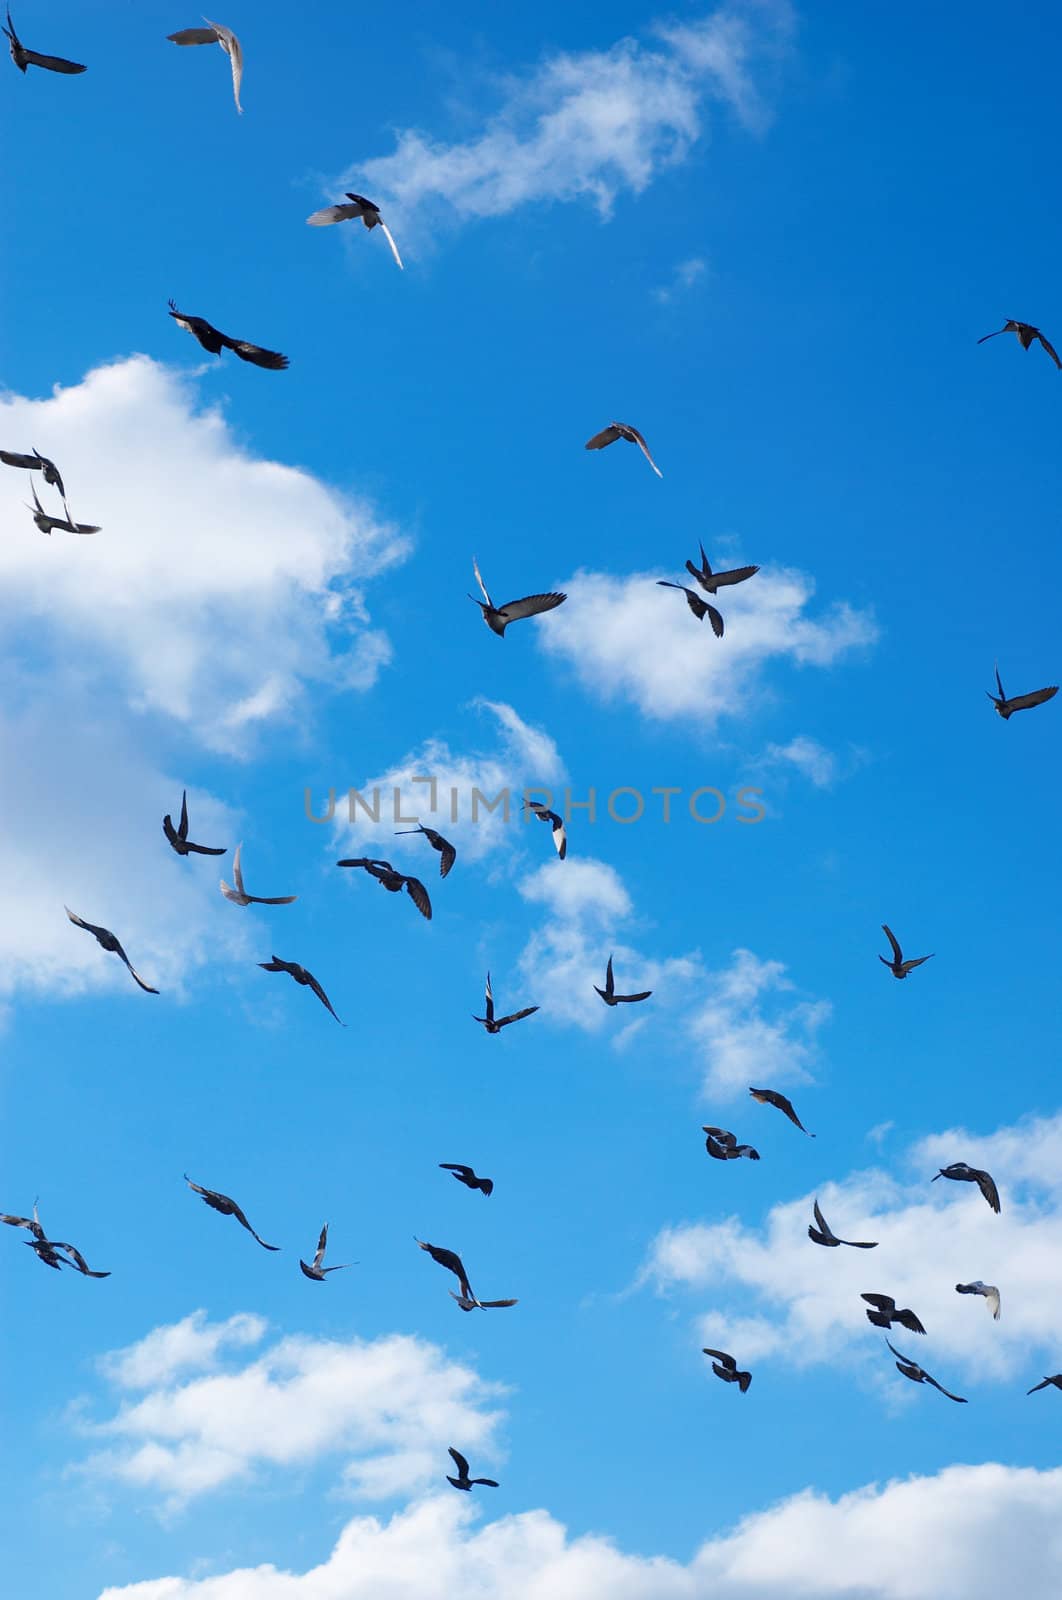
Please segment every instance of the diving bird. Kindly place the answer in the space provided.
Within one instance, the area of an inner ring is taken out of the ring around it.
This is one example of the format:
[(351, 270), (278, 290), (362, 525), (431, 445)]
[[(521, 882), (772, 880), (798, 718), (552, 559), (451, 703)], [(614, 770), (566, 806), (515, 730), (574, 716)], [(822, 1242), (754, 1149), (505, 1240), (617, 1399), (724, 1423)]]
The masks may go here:
[(473, 1479), (469, 1477), (469, 1465), (467, 1459), (453, 1447), (449, 1447), (448, 1452), (456, 1466), (459, 1476), (455, 1478), (447, 1474), (447, 1480), (455, 1489), (470, 1491), (473, 1485), (479, 1485), (493, 1487), (499, 1487), (498, 1482), (487, 1478), (477, 1478)]
[(843, 1245), (860, 1249), (877, 1248), (877, 1242), (859, 1242), (843, 1240), (834, 1234), (827, 1223), (816, 1198), (813, 1209), (817, 1227), (808, 1225), (808, 1236), (814, 1242), (825, 1247), (837, 1247)]
[(993, 1211), (999, 1215), (1000, 1209), (1000, 1200), (997, 1187), (991, 1175), (986, 1171), (974, 1168), (963, 1162), (957, 1162), (939, 1170), (931, 1181), (936, 1181), (941, 1177), (958, 1181), (975, 1182), (979, 1188), (985, 1200)]
[(6, 26), (1, 27), (8, 40), (11, 59), (24, 75), (29, 65), (65, 75), (82, 74), (87, 68), (83, 65), (60, 57), (42, 54), (24, 47), (16, 34), (9, 9), (8, 8)]
[(914, 1312), (908, 1308), (898, 1308), (894, 1299), (890, 1296), (874, 1293), (862, 1293), (861, 1297), (873, 1308), (866, 1311), (867, 1318), (873, 1325), (888, 1328), (895, 1322), (913, 1333), (923, 1335), (927, 1332), (920, 1320)]
[(231, 29), (221, 24), (214, 23), (204, 18), (209, 25), (205, 28), (191, 28), (180, 30), (168, 36), (168, 40), (180, 46), (208, 45), (218, 43), (230, 60), (234, 99), (238, 113), (242, 114), (243, 110), (240, 100), (243, 69), (242, 50), (239, 41)]
[(1035, 339), (1040, 343), (1057, 367), (1062, 368), (1062, 362), (1053, 347), (1038, 328), (1014, 319), (1008, 319), (1002, 328), (978, 339), (977, 344), (982, 343), (1003, 333), (1012, 332), (1016, 335), (1023, 349), (1027, 351)]
[(724, 1381), (738, 1384), (742, 1393), (746, 1393), (751, 1382), (751, 1372), (738, 1370), (735, 1358), (728, 1353), (704, 1347), (702, 1352), (713, 1359), (712, 1370), (715, 1375)]
[(102, 530), (99, 525), (84, 525), (73, 522), (68, 513), (67, 518), (57, 518), (45, 512), (41, 504), (34, 484), (30, 483), (33, 505), (26, 503), (26, 508), (31, 510), (35, 524), (40, 531), (48, 535), (55, 531), (68, 532), (79, 535), (92, 535)]
[(284, 972), (290, 975), (299, 985), (309, 987), (337, 1022), (342, 1026), (346, 1026), (336, 1014), (325, 992), (316, 978), (304, 967), (297, 963), (284, 960), (273, 955), (269, 963), (257, 963), (261, 968), (269, 972)]
[(434, 1245), (414, 1237), (419, 1247), (427, 1252), (435, 1262), (450, 1271), (458, 1278), (460, 1293), (456, 1295), (452, 1290), (448, 1291), (463, 1310), (468, 1311), (478, 1308), (505, 1308), (513, 1306), (518, 1303), (516, 1299), (504, 1299), (484, 1302), (475, 1297), (471, 1289), (466, 1271), (459, 1256), (447, 1248)]
[(1049, 1386), (1053, 1386), (1062, 1391), (1062, 1374), (1055, 1374), (1057, 1375), (1046, 1376), (1043, 1380), (1028, 1391), (1027, 1396), (1044, 1389)]
[(183, 791), (180, 818), (176, 830), (168, 813), (164, 818), (162, 826), (166, 838), (176, 853), (183, 857), (191, 853), (216, 856), (226, 853), (227, 847), (208, 847), (188, 841), (189, 820), (188, 816), (186, 791)]
[(69, 920), (76, 926), (81, 928), (93, 935), (102, 948), (109, 953), (115, 953), (125, 965), (138, 986), (147, 993), (156, 995), (160, 992), (143, 981), (133, 967), (117, 937), (108, 930), (85, 921), (67, 907), (64, 907)]
[[(101, 1279), (111, 1275), (110, 1271), (93, 1270), (89, 1268), (84, 1257), (76, 1247), (68, 1243), (35, 1238), (26, 1242), (27, 1246), (33, 1249), (44, 1263), (51, 1267), (66, 1265), (75, 1267), (81, 1275), (92, 1278)], [(69, 1259), (63, 1261), (55, 1255), (57, 1251), (64, 1252)]]
[(958, 1403), (967, 1403), (964, 1397), (956, 1396), (945, 1389), (920, 1366), (916, 1363), (904, 1357), (892, 1346), (890, 1341), (886, 1339), (887, 1346), (897, 1358), (896, 1365), (899, 1371), (906, 1377), (915, 1382), (927, 1383), (937, 1389), (949, 1399)]
[(245, 890), (241, 864), (242, 841), (236, 848), (232, 866), (234, 887), (230, 887), (224, 879), (220, 880), (220, 888), (225, 898), (233, 903), (244, 907), (250, 904), (275, 905), (282, 905), (294, 903), (298, 896), (270, 897), (261, 897), (249, 894)]
[(301, 1270), (306, 1277), (315, 1281), (324, 1282), (327, 1274), (339, 1270), (347, 1270), (351, 1264), (346, 1264), (327, 1267), (322, 1266), (327, 1244), (328, 1224), (322, 1226), (313, 1262), (309, 1265), (300, 1258), (299, 1263)]
[(702, 620), (708, 615), (713, 632), (718, 639), (724, 636), (724, 620), (720, 612), (708, 602), (704, 601), (692, 590), (683, 585), (666, 580), (657, 580), (657, 585), (676, 589), (685, 594), (688, 606), (698, 620)]
[(967, 1284), (959, 1284), (955, 1286), (957, 1293), (966, 1295), (973, 1294), (982, 1296), (986, 1301), (994, 1320), (999, 1320), (1001, 1303), (1000, 1292), (997, 1287), (986, 1284), (979, 1279)]
[(240, 359), (269, 370), (285, 370), (289, 365), (288, 357), (279, 353), (265, 349), (247, 341), (234, 339), (218, 330), (205, 319), (178, 311), (172, 298), (168, 303), (170, 308), (169, 314), (180, 326), (193, 335), (205, 350), (219, 356), (223, 348), (231, 349)]
[(986, 691), (998, 714), (1006, 721), (1016, 711), (1037, 706), (1053, 698), (1058, 693), (1058, 686), (1050, 686), (1009, 699), (1005, 696), (997, 665), (995, 671), (998, 692), (998, 697)]
[(621, 439), (637, 445), (658, 477), (662, 478), (663, 474), (657, 466), (643, 437), (637, 429), (630, 425), (613, 421), (605, 428), (593, 436), (585, 445), (586, 450), (600, 450)]
[(608, 1006), (613, 1007), (622, 1003), (634, 1003), (644, 1001), (651, 996), (652, 991), (646, 991), (632, 994), (622, 995), (615, 994), (612, 954), (609, 955), (606, 970), (606, 983), (604, 991), (594, 984), (595, 991)]
[(788, 1098), (780, 1093), (771, 1089), (758, 1089), (750, 1087), (749, 1093), (757, 1102), (770, 1105), (778, 1109), (801, 1131), (811, 1138), (816, 1136), (808, 1132), (800, 1120)]
[(317, 227), (330, 225), (347, 220), (360, 219), (369, 231), (378, 225), (389, 244), (394, 260), (401, 270), (403, 265), (397, 246), (389, 229), (383, 220), (378, 205), (365, 197), (347, 191), (348, 204), (337, 204), (320, 209), (306, 219), (308, 225)]
[(759, 566), (751, 565), (716, 573), (710, 565), (702, 543), (700, 543), (701, 567), (697, 568), (689, 558), (685, 564), (687, 570), (705, 592), (715, 595), (720, 587), (731, 586), (749, 579), (760, 570)]
[(528, 1017), (539, 1009), (538, 1005), (529, 1007), (500, 1018), (496, 1018), (489, 970), (486, 978), (485, 1001), (486, 1016), (473, 1018), (484, 1026), (488, 1034), (497, 1034), (505, 1026)]
[(437, 831), (429, 826), (419, 824), (415, 829), (396, 830), (396, 836), (403, 834), (418, 833), (425, 835), (431, 847), (440, 854), (440, 877), (445, 878), (453, 867), (457, 854), (456, 848)]
[(531, 812), (538, 820), (551, 825), (553, 842), (558, 855), (562, 861), (566, 858), (567, 844), (565, 826), (562, 818), (540, 802), (525, 800), (522, 807)]
[(432, 907), (426, 888), (420, 880), (397, 871), (388, 861), (371, 858), (352, 858), (338, 861), (337, 866), (347, 868), (363, 868), (389, 892), (396, 893), (404, 888), (421, 914), (429, 921), (432, 917)]
[(235, 1201), (219, 1192), (200, 1186), (184, 1174), (184, 1178), (189, 1187), (203, 1198), (205, 1204), (224, 1216), (233, 1216), (241, 1226), (249, 1232), (264, 1249), (275, 1252), (282, 1248), (267, 1243), (259, 1236), (250, 1224), (241, 1208)]
[(750, 1144), (739, 1144), (735, 1134), (727, 1130), (709, 1125), (703, 1125), (702, 1130), (706, 1135), (706, 1149), (709, 1155), (718, 1160), (732, 1160), (744, 1157), (756, 1161), (760, 1160), (759, 1153)]
[(895, 978), (904, 980), (914, 968), (933, 958), (933, 954), (918, 958), (904, 960), (901, 948), (895, 936), (887, 925), (882, 925), (882, 930), (886, 935), (893, 950), (893, 958), (891, 962), (886, 958), (879, 955), (879, 960), (889, 968)]
[(480, 1190), (486, 1197), (491, 1195), (494, 1185), (491, 1179), (478, 1177), (472, 1167), (463, 1164), (447, 1163), (440, 1163), (439, 1168), (450, 1171), (456, 1180), (472, 1190)]
[(473, 563), (475, 577), (483, 595), (485, 604), (471, 595), (467, 596), (480, 607), (484, 622), (498, 636), (503, 637), (507, 626), (511, 623), (555, 608), (567, 599), (566, 594), (554, 592), (533, 595), (495, 607), (483, 583), (476, 558)]

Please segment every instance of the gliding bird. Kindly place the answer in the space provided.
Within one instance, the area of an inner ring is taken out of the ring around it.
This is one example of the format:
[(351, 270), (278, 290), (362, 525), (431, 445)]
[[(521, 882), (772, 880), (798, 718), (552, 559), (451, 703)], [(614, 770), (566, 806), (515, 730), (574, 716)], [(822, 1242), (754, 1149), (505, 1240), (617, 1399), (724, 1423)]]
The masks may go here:
[(1062, 1391), (1062, 1374), (1047, 1376), (1043, 1380), (1028, 1391), (1026, 1395), (1030, 1395), (1043, 1389), (1049, 1386), (1053, 1386)]
[(989, 1173), (981, 1169), (976, 1169), (963, 1162), (957, 1162), (939, 1170), (931, 1181), (936, 1181), (941, 1177), (958, 1181), (973, 1182), (977, 1184), (984, 1198), (992, 1210), (999, 1215), (1000, 1209), (1000, 1200), (997, 1186)]
[(449, 1163), (440, 1163), (439, 1167), (452, 1173), (455, 1179), (470, 1189), (481, 1191), (484, 1195), (489, 1197), (493, 1190), (494, 1185), (491, 1179), (478, 1177), (472, 1167), (463, 1164)]
[(486, 1017), (473, 1017), (476, 1021), (484, 1025), (488, 1034), (497, 1034), (505, 1026), (528, 1017), (539, 1009), (538, 1005), (529, 1007), (500, 1018), (496, 1018), (489, 970), (486, 978), (485, 1001)]
[(235, 887), (231, 888), (224, 880), (220, 880), (220, 888), (225, 898), (233, 903), (244, 907), (250, 904), (281, 905), (294, 903), (298, 896), (272, 897), (261, 897), (249, 894), (245, 890), (241, 864), (242, 841), (235, 849), (232, 868)]
[(584, 447), (588, 450), (600, 450), (621, 439), (637, 445), (658, 477), (662, 478), (662, 473), (655, 463), (644, 438), (637, 429), (630, 425), (613, 421), (605, 428), (591, 438)]
[(720, 587), (726, 587), (745, 581), (761, 569), (756, 565), (747, 566), (716, 573), (712, 569), (704, 550), (703, 543), (700, 543), (701, 567), (697, 568), (691, 560), (686, 561), (686, 569), (704, 591), (715, 596)]
[(425, 887), (421, 881), (411, 876), (398, 872), (389, 862), (372, 858), (353, 858), (338, 861), (336, 866), (350, 868), (363, 868), (389, 892), (396, 893), (404, 888), (420, 913), (429, 921), (432, 917), (431, 902)]
[(338, 1017), (321, 985), (309, 971), (298, 963), (286, 961), (273, 955), (270, 962), (257, 964), (264, 970), (271, 972), (284, 972), (291, 976), (300, 986), (308, 986), (338, 1023), (342, 1026), (347, 1026)]
[(448, 1291), (463, 1310), (468, 1311), (478, 1308), (505, 1308), (513, 1306), (518, 1303), (516, 1299), (506, 1299), (484, 1302), (475, 1297), (471, 1289), (466, 1272), (459, 1256), (448, 1248), (436, 1246), (414, 1237), (419, 1247), (429, 1253), (434, 1261), (453, 1273), (459, 1280), (460, 1294), (455, 1294), (452, 1290)]
[(746, 1393), (751, 1381), (751, 1372), (738, 1370), (736, 1360), (732, 1355), (714, 1349), (704, 1348), (702, 1352), (713, 1359), (712, 1370), (717, 1377), (729, 1383), (737, 1383), (742, 1393)]
[(133, 967), (117, 937), (107, 929), (92, 924), (82, 919), (68, 908), (64, 907), (69, 920), (76, 926), (81, 928), (93, 935), (105, 951), (116, 954), (125, 965), (133, 978), (140, 988), (148, 993), (157, 995), (159, 991), (144, 982)]
[(180, 326), (193, 335), (202, 347), (212, 354), (219, 355), (224, 348), (230, 349), (241, 359), (268, 370), (285, 370), (290, 364), (287, 356), (258, 346), (248, 341), (235, 339), (219, 331), (205, 319), (178, 311), (174, 302), (171, 298), (168, 303), (170, 308), (169, 314)]
[(322, 1228), (320, 1233), (316, 1251), (311, 1265), (307, 1265), (300, 1257), (299, 1264), (304, 1275), (311, 1280), (325, 1282), (326, 1274), (339, 1270), (347, 1270), (351, 1264), (345, 1264), (324, 1268), (322, 1264), (325, 1255), (328, 1231), (327, 1222)]
[(977, 344), (985, 342), (989, 339), (1003, 333), (1012, 332), (1016, 335), (1024, 350), (1028, 350), (1035, 339), (1040, 343), (1057, 367), (1062, 368), (1062, 362), (1053, 347), (1038, 328), (1014, 319), (1008, 319), (1002, 328), (978, 339)]
[(904, 960), (901, 948), (895, 936), (887, 925), (882, 925), (882, 931), (886, 934), (893, 951), (893, 959), (891, 963), (887, 958), (879, 956), (879, 960), (889, 968), (895, 978), (904, 980), (912, 970), (926, 961), (933, 958), (932, 953), (924, 957)]
[(480, 607), (485, 623), (498, 636), (503, 637), (507, 626), (514, 621), (521, 620), (555, 608), (567, 599), (566, 594), (555, 592), (536, 594), (495, 607), (484, 585), (475, 557), (473, 563), (475, 577), (484, 597), (485, 604), (469, 594), (470, 599)]
[(607, 963), (606, 974), (606, 985), (604, 991), (594, 984), (595, 991), (607, 1005), (613, 1007), (622, 1003), (634, 1003), (644, 1001), (651, 996), (652, 991), (623, 995), (615, 994), (612, 954)]
[(176, 853), (183, 857), (191, 853), (216, 856), (226, 853), (227, 847), (207, 847), (188, 841), (189, 824), (186, 791), (183, 791), (181, 812), (178, 827), (174, 828), (171, 817), (168, 813), (163, 820), (163, 830), (166, 838)]
[(378, 205), (365, 197), (347, 191), (347, 198), (350, 204), (338, 204), (322, 208), (306, 219), (308, 226), (324, 226), (359, 218), (369, 230), (379, 226), (387, 240), (398, 268), (403, 269), (403, 263), (393, 237), (383, 220)]
[(865, 1249), (877, 1247), (877, 1242), (864, 1242), (846, 1241), (833, 1234), (823, 1215), (816, 1198), (813, 1206), (815, 1219), (818, 1226), (808, 1225), (808, 1236), (814, 1242), (825, 1247), (834, 1247), (845, 1245), (851, 1247)]
[(263, 1241), (250, 1224), (240, 1206), (229, 1197), (199, 1185), (184, 1174), (184, 1178), (189, 1187), (203, 1198), (205, 1204), (224, 1216), (233, 1216), (243, 1228), (249, 1232), (264, 1249), (275, 1252), (281, 1248)]
[(999, 1289), (995, 1286), (987, 1285), (979, 1279), (967, 1284), (959, 1284), (955, 1286), (957, 1292), (965, 1295), (974, 1294), (982, 1296), (986, 1301), (994, 1320), (999, 1320), (1001, 1302)]
[(448, 1452), (456, 1465), (459, 1476), (455, 1478), (447, 1474), (447, 1481), (457, 1489), (470, 1491), (473, 1485), (500, 1487), (497, 1481), (485, 1478), (477, 1478), (473, 1479), (469, 1477), (469, 1465), (467, 1459), (453, 1447), (449, 1447)]
[(758, 1089), (750, 1087), (749, 1093), (757, 1102), (770, 1105), (781, 1111), (799, 1130), (804, 1132), (810, 1137), (816, 1137), (806, 1130), (787, 1097), (776, 1091), (769, 1089)]
[(914, 1312), (908, 1308), (897, 1308), (896, 1302), (891, 1296), (874, 1293), (864, 1293), (860, 1296), (873, 1308), (866, 1311), (867, 1318), (873, 1325), (888, 1328), (895, 1322), (914, 1333), (924, 1335), (926, 1331), (920, 1320)]
[(415, 829), (396, 830), (396, 836), (403, 834), (418, 833), (425, 835), (429, 843), (440, 855), (440, 877), (445, 879), (454, 864), (457, 853), (456, 848), (437, 831), (429, 826), (419, 824)]
[(896, 1365), (901, 1373), (913, 1381), (921, 1383), (927, 1383), (936, 1388), (949, 1399), (958, 1403), (967, 1403), (964, 1397), (958, 1397), (945, 1389), (918, 1364), (904, 1357), (892, 1346), (890, 1341), (886, 1339), (887, 1346), (897, 1358)]
[(66, 75), (80, 74), (87, 70), (85, 66), (64, 58), (39, 53), (23, 46), (18, 38), (8, 8), (6, 26), (2, 26), (2, 32), (8, 37), (10, 58), (24, 75), (29, 65)]
[(242, 114), (243, 110), (240, 100), (243, 67), (241, 46), (235, 34), (226, 26), (204, 19), (209, 25), (205, 28), (194, 28), (184, 29), (168, 36), (168, 40), (180, 46), (219, 44), (230, 60), (234, 98), (238, 113)]
[(998, 714), (1006, 721), (1017, 710), (1035, 707), (1053, 698), (1058, 691), (1058, 686), (1050, 686), (1009, 699), (1005, 696), (997, 665), (995, 672), (997, 686), (999, 693), (998, 698), (986, 690), (986, 693), (993, 703)]
[(688, 606), (698, 620), (702, 620), (708, 615), (713, 632), (717, 638), (722, 638), (724, 633), (724, 621), (720, 612), (709, 603), (703, 600), (692, 590), (683, 585), (664, 580), (657, 580), (657, 586), (672, 587), (685, 594)]

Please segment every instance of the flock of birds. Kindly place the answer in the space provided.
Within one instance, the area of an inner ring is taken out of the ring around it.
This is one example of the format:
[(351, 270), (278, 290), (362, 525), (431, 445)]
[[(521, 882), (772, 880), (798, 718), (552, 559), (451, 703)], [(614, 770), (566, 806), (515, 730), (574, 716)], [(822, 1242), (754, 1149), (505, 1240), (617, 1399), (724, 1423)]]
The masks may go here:
[[(752, 578), (760, 569), (755, 564), (716, 573), (701, 543), (699, 565), (688, 559), (684, 565), (698, 589), (660, 579), (658, 584), (682, 591), (696, 620), (708, 618), (716, 639), (724, 637), (724, 618), (709, 597)], [(42, 533), (99, 534), (100, 526), (76, 522), (70, 511), (63, 481), (56, 464), (33, 447), (30, 452), (0, 450), (2, 464), (37, 474), (60, 495), (64, 516), (46, 513), (31, 480), (33, 520)], [(170, 300), (169, 315), (213, 355), (229, 349), (240, 359), (265, 370), (282, 371), (290, 365), (286, 355), (222, 332), (203, 317), (183, 312)], [(84, 1277), (103, 1279), (111, 1273), (92, 1269), (76, 1245), (48, 1238), (35, 1201), (31, 1217), (0, 1213), (0, 1222), (29, 1231), (28, 1245), (43, 1264), (56, 1271), (68, 1266)], [(541, 592), (495, 606), (473, 557), (473, 572), (483, 600), (471, 595), (489, 629), (501, 638), (510, 624), (547, 612), (567, 601), (563, 592)], [(227, 26), (204, 19), (205, 26), (182, 29), (166, 37), (179, 47), (218, 44), (229, 59), (236, 110), (242, 114), (243, 53), (238, 38)], [(424, 918), (432, 920), (432, 903), (423, 882), (380, 858), (340, 859), (338, 867), (362, 870), (393, 895), (404, 891)], [(305, 219), (314, 228), (359, 219), (368, 231), (379, 227), (400, 270), (404, 262), (376, 203), (349, 191), (345, 202), (326, 206)], [(458, 1291), (448, 1290), (462, 1311), (515, 1307), (516, 1298), (483, 1300), (474, 1293), (461, 1257), (448, 1248), (416, 1238), (416, 1245), (458, 1280)], [(927, 1332), (919, 1316), (887, 1293), (863, 1292), (868, 1322), (889, 1332), (896, 1325), (917, 1336)], [(8, 10), (4, 30), (13, 62), (24, 75), (30, 66), (68, 76), (84, 73), (85, 65), (23, 46)], [(164, 836), (177, 856), (221, 856), (228, 850), (191, 841), (186, 792), (176, 826), (169, 814), (162, 821)], [(717, 1161), (760, 1160), (759, 1152), (727, 1128), (704, 1125), (706, 1153)], [(219, 887), (227, 900), (240, 907), (290, 905), (297, 896), (260, 896), (245, 890), (240, 845), (234, 850), (231, 887), (223, 878)], [(637, 446), (658, 478), (663, 476), (642, 433), (630, 424), (614, 421), (587, 440), (587, 451), (600, 451), (621, 440)], [(184, 1177), (187, 1184), (215, 1213), (233, 1217), (267, 1252), (281, 1249), (260, 1237), (235, 1199)], [(144, 993), (159, 993), (138, 974), (115, 934), (65, 908), (70, 923), (92, 935), (105, 952), (117, 955)], [(940, 1169), (934, 1177), (976, 1184), (993, 1213), (1000, 1214), (1000, 1194), (990, 1173), (957, 1161)], [(319, 980), (301, 964), (274, 956), (259, 966), (308, 988), (343, 1027)], [(1057, 684), (1008, 698), (996, 666), (997, 695), (987, 692), (1002, 719), (1055, 697)], [(845, 1240), (832, 1231), (816, 1198), (807, 1236), (820, 1247), (874, 1250), (878, 1242)], [(498, 1017), (488, 971), (483, 1015), (473, 1017), (491, 1036), (539, 1011), (535, 1004)], [(1059, 355), (1038, 327), (1010, 318), (977, 343), (1012, 332), (1026, 351), (1037, 341), (1059, 369)], [(729, 1352), (705, 1347), (714, 1375), (746, 1393), (753, 1378)], [(322, 1225), (312, 1262), (298, 1261), (305, 1278), (317, 1282), (356, 1263), (325, 1266), (329, 1227)], [(886, 1339), (900, 1373), (915, 1383), (931, 1385), (957, 1404), (967, 1402), (941, 1385), (921, 1365), (902, 1354)], [(932, 955), (905, 959), (898, 938), (883, 924), (893, 956), (878, 956), (896, 979), (905, 979)], [(421, 834), (440, 857), (440, 879), (446, 879), (457, 859), (456, 847), (431, 826), (396, 831)], [(616, 993), (612, 954), (608, 955), (604, 987), (594, 990), (607, 1007), (646, 1002), (652, 991)], [(525, 801), (531, 815), (550, 826), (559, 860), (567, 858), (567, 835), (563, 818), (542, 804)], [(811, 1137), (788, 1098), (774, 1089), (749, 1087), (753, 1100), (776, 1108), (801, 1132)], [(495, 1184), (464, 1163), (438, 1164), (469, 1190), (490, 1197)], [(456, 1490), (469, 1491), (474, 1486), (499, 1487), (493, 1479), (470, 1477), (467, 1459), (452, 1446), (449, 1452), (458, 1474), (446, 1479)], [(957, 1294), (983, 1296), (994, 1320), (1000, 1317), (1001, 1300), (999, 1288), (977, 1280), (955, 1286)], [(1061, 1373), (1045, 1377), (1027, 1393), (1062, 1385)]]

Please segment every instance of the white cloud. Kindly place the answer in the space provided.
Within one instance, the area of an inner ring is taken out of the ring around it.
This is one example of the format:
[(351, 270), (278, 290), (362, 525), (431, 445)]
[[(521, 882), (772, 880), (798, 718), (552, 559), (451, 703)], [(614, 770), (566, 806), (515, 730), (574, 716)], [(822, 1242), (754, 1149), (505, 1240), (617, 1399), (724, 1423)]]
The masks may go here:
[(689, 1021), (691, 1036), (702, 1045), (706, 1056), (706, 1086), (722, 1094), (734, 1094), (754, 1083), (771, 1087), (810, 1080), (808, 1068), (814, 1057), (817, 1030), (828, 1020), (832, 1009), (828, 1001), (771, 1001), (768, 997), (793, 994), (794, 986), (783, 963), (773, 960), (762, 960), (746, 949), (735, 950), (730, 968), (708, 976), (702, 990), (704, 999)]
[(838, 777), (838, 763), (835, 755), (816, 741), (807, 736), (798, 735), (784, 745), (773, 744), (767, 747), (766, 758), (768, 764), (791, 764), (816, 787), (830, 788)]
[(652, 290), (652, 296), (658, 303), (666, 305), (678, 299), (704, 278), (708, 270), (706, 260), (700, 257), (692, 257), (679, 262), (676, 266), (669, 282)]
[(239, 1313), (220, 1323), (209, 1323), (205, 1310), (198, 1310), (175, 1324), (160, 1326), (132, 1346), (107, 1354), (101, 1361), (101, 1368), (109, 1379), (119, 1387), (131, 1389), (147, 1388), (169, 1381), (179, 1373), (190, 1369), (202, 1371), (214, 1366), (221, 1350), (260, 1343), (267, 1330), (265, 1319), (249, 1313)]

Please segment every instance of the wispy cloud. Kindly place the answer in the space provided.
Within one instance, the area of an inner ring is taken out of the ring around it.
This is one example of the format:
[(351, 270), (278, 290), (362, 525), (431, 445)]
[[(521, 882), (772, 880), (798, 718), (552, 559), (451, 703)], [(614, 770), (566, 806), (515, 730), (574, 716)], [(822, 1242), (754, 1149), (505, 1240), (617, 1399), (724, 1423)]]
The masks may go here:
[(668, 283), (651, 290), (652, 296), (660, 305), (669, 304), (680, 298), (705, 278), (708, 268), (706, 260), (700, 257), (694, 257), (682, 261), (677, 264)]

